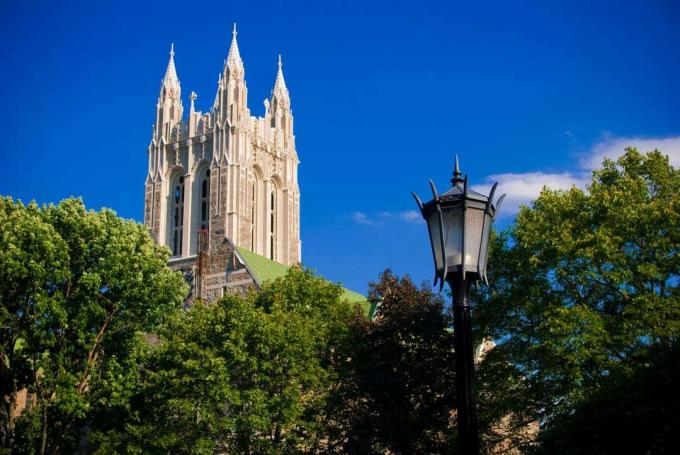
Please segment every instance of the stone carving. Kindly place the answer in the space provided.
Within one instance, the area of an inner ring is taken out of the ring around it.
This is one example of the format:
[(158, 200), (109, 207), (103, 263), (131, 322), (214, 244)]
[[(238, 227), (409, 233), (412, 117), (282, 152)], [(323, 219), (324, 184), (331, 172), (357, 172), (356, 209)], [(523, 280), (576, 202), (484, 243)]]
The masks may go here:
[(178, 142), (181, 141), (182, 137), (182, 125), (183, 124), (179, 123), (174, 127), (174, 130), (173, 139)]

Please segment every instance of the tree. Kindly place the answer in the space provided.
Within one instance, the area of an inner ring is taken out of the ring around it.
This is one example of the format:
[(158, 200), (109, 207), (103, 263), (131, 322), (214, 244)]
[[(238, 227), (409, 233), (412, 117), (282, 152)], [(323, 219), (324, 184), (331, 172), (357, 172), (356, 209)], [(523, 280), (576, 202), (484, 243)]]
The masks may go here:
[(25, 334), (30, 328), (38, 308), (49, 306), (50, 292), (45, 283), (58, 282), (63, 281), (68, 273), (68, 259), (66, 245), (52, 226), (43, 220), (43, 214), (36, 204), (32, 204), (27, 207), (20, 203), (16, 203), (10, 198), (0, 198), (0, 228), (2, 232), (0, 239), (0, 327), (0, 354), (2, 358), (0, 365), (0, 395), (2, 399), (1, 427), (2, 447), (7, 451), (11, 446), (11, 436), (14, 423), (10, 414), (14, 405), (17, 391), (27, 386), (33, 380), (31, 368), (21, 359), (21, 350), (26, 344)]
[(96, 436), (101, 453), (122, 452), (169, 453), (213, 453), (217, 450), (227, 453), (315, 453), (320, 448), (326, 414), (325, 401), (334, 382), (334, 362), (332, 357), (338, 343), (345, 339), (347, 321), (353, 313), (352, 306), (340, 300), (341, 288), (295, 266), (284, 277), (264, 284), (260, 292), (247, 297), (228, 296), (210, 305), (200, 303), (171, 319), (159, 332), (159, 339), (140, 363), (141, 376), (122, 428), (102, 428)]
[(574, 412), (554, 420), (540, 436), (537, 454), (554, 455), (612, 455), (624, 453), (637, 454), (676, 454), (680, 449), (680, 392), (678, 386), (680, 382), (680, 343), (676, 342), (670, 346), (657, 345), (648, 351), (639, 353), (631, 372), (618, 370), (602, 381), (600, 388), (575, 408)]
[(352, 323), (352, 343), (344, 357), (343, 373), (336, 393), (332, 449), (338, 452), (358, 454), (382, 454), (443, 453), (451, 444), (450, 437), (453, 427), (452, 412), (455, 404), (454, 381), (453, 336), (449, 329), (452, 322), (445, 311), (443, 300), (426, 286), (418, 289), (408, 277), (399, 278), (389, 271), (384, 271), (378, 283), (370, 283), (369, 301), (379, 304), (374, 321), (357, 316)]
[[(107, 406), (115, 397), (117, 380), (123, 380), (130, 356), (138, 344), (140, 333), (151, 330), (169, 313), (181, 307), (187, 289), (182, 277), (167, 268), (168, 250), (154, 243), (146, 228), (132, 221), (123, 220), (107, 209), (98, 212), (86, 211), (81, 199), (67, 199), (56, 205), (38, 207), (34, 202), (26, 206), (9, 198), (0, 198), (0, 298), (2, 302), (0, 317), (0, 353), (2, 357), (0, 389), (3, 400), (2, 429), (3, 447), (18, 452), (56, 453), (73, 451), (82, 438), (83, 428), (94, 409)], [(23, 388), (36, 395), (36, 406), (22, 417), (22, 447), (14, 446), (12, 438), (13, 423), (7, 411), (12, 405), (17, 391)], [(36, 439), (26, 439), (29, 434), (35, 435)]]
[(669, 346), (680, 335), (680, 254), (680, 174), (658, 150), (642, 156), (633, 148), (616, 161), (605, 160), (602, 169), (595, 171), (587, 192), (576, 188), (565, 191), (544, 189), (531, 206), (522, 208), (514, 225), (495, 239), (490, 264), (490, 285), (479, 294), (474, 317), (478, 335), (492, 337), (500, 343), (482, 364), (479, 372), (480, 404), (483, 408), (482, 423), (488, 431), (501, 416), (510, 416), (515, 423), (504, 437), (510, 437), (529, 422), (539, 422), (546, 428), (584, 403), (614, 374), (628, 374), (635, 369), (640, 355), (657, 346)]

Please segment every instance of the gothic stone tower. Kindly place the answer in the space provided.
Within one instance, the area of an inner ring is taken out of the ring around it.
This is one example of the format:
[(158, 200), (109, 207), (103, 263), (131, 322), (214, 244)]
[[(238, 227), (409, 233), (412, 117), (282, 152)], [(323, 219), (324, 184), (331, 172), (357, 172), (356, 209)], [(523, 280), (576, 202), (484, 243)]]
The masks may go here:
[(191, 91), (188, 117), (184, 119), (180, 84), (174, 62), (174, 46), (161, 85), (152, 137), (148, 150), (148, 171), (145, 184), (145, 201), (144, 222), (150, 229), (157, 242), (167, 245), (171, 251), (170, 267), (184, 272), (192, 287), (191, 299), (213, 300), (228, 292), (242, 293), (258, 285), (239, 251), (245, 250), (286, 265), (299, 264), (301, 256), (299, 216), (300, 198), (297, 173), (299, 161), (296, 150), (289, 93), (283, 76), (281, 58), (270, 100), (266, 98), (264, 118), (252, 116), (248, 107), (244, 65), (239, 52), (235, 25), (228, 55), (218, 81), (216, 97), (211, 110), (206, 113), (196, 111), (194, 105), (196, 94)]

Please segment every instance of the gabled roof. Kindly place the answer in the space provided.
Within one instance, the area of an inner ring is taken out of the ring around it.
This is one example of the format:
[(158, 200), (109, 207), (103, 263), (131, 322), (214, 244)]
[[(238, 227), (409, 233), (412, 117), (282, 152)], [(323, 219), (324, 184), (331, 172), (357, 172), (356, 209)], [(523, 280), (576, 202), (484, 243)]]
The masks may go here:
[[(244, 248), (236, 246), (235, 248), (239, 257), (244, 263), (258, 285), (261, 285), (263, 282), (273, 280), (284, 276), (289, 267), (285, 265), (269, 259), (252, 252)], [(352, 304), (359, 304), (363, 309), (367, 317), (372, 318), (376, 306), (368, 302), (365, 296), (356, 292), (342, 287), (343, 294), (341, 298)]]

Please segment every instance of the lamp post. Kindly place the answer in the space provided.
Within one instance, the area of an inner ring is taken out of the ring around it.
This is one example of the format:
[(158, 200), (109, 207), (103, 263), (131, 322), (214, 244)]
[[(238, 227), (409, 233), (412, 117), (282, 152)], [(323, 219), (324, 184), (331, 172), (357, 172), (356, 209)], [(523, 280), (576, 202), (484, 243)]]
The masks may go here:
[(498, 183), (493, 184), (489, 197), (468, 188), (467, 176), (462, 177), (459, 168), (458, 157), (456, 156), (451, 188), (443, 194), (439, 194), (432, 180), (430, 184), (434, 199), (424, 204), (416, 194), (412, 193), (427, 224), (435, 267), (435, 287), (439, 282), (441, 291), (446, 281), (449, 285), (453, 296), (455, 362), (456, 381), (457, 414), (462, 454), (478, 455), (479, 451), (479, 440), (472, 384), (474, 368), (473, 347), (470, 308), (467, 296), (471, 283), (480, 280), (487, 282), (486, 270), (490, 230), (505, 195), (503, 195), (494, 203), (493, 199)]

